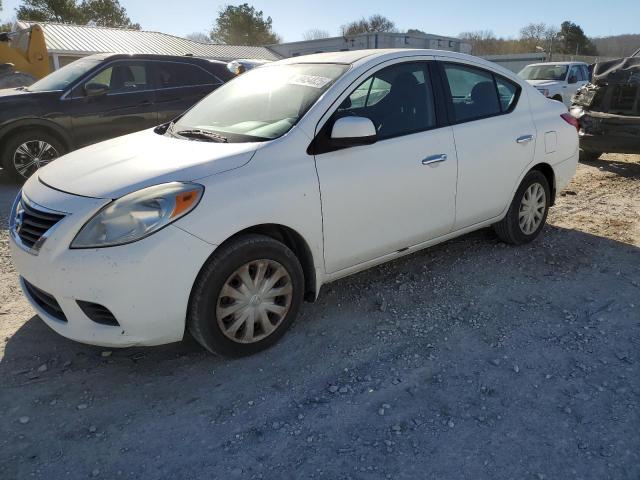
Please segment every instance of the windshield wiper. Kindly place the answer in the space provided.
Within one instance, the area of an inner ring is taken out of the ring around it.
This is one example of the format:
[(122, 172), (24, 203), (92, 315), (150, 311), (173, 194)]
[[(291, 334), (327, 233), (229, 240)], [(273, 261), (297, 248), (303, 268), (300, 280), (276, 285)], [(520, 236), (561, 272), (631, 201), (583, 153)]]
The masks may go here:
[(228, 143), (228, 138), (214, 132), (209, 131), (200, 129), (187, 129), (175, 132), (171, 132), (180, 136), (188, 138), (198, 139), (206, 141), (222, 143)]

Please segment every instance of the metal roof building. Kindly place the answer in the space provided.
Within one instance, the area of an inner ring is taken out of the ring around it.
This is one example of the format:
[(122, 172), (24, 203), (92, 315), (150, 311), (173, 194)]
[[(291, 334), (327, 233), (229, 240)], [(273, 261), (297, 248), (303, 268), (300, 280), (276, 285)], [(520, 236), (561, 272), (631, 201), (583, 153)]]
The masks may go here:
[[(271, 60), (277, 60), (282, 57), (267, 47), (225, 45), (221, 44), (206, 44), (159, 32), (143, 31), (129, 29), (42, 22), (37, 22), (43, 29), (52, 67), (55, 70), (79, 58), (98, 53), (129, 53), (140, 54), (187, 55), (225, 61), (229, 61), (240, 58)], [(28, 28), (33, 22), (18, 22), (18, 28)]]

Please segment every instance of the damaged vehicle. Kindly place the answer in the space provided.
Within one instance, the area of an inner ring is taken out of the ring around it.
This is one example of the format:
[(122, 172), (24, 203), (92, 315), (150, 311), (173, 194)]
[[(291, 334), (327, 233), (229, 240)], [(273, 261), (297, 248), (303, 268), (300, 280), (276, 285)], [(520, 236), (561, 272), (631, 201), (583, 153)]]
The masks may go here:
[(580, 138), (581, 158), (587, 160), (595, 160), (603, 153), (622, 153), (633, 154), (640, 153), (640, 48), (630, 57), (595, 64), (592, 82), (580, 89), (574, 97), (570, 113), (579, 121), (580, 127), (579, 134)]

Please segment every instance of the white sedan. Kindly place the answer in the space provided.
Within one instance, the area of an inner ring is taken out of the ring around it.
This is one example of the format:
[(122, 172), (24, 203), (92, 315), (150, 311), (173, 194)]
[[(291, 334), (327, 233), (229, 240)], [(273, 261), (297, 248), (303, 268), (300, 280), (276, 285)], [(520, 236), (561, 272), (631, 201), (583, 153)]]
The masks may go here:
[(400, 49), (328, 53), (282, 60), (248, 72), (221, 87), (172, 123), (98, 144), (67, 155), (36, 172), (25, 184), (14, 205), (10, 218), (11, 250), (25, 294), (40, 317), (59, 334), (81, 342), (105, 346), (156, 345), (180, 340), (187, 329), (209, 351), (228, 356), (249, 355), (274, 344), (291, 325), (305, 300), (314, 301), (326, 283), (491, 224), (501, 239), (514, 245), (530, 242), (540, 234), (555, 196), (572, 179), (578, 160), (577, 124), (562, 105), (545, 99), (523, 80), (496, 65), (471, 56), (441, 51)]

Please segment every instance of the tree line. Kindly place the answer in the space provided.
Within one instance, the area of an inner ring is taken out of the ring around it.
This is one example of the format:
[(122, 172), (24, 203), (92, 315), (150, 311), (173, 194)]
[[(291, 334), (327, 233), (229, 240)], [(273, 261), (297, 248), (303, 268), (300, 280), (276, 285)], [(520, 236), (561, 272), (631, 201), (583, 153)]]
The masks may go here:
[[(570, 21), (565, 21), (558, 27), (540, 23), (531, 23), (520, 30), (519, 38), (499, 38), (490, 29), (461, 33), (459, 37), (470, 42), (473, 55), (524, 53), (540, 51), (579, 55), (590, 55), (619, 56), (628, 55), (640, 47), (640, 35), (626, 35), (598, 38), (589, 38), (580, 26)], [(118, 0), (23, 0), (16, 10), (18, 20), (43, 21), (141, 29), (139, 24), (132, 21)], [(210, 32), (194, 32), (186, 37), (199, 42), (244, 45), (262, 45), (278, 43), (283, 39), (273, 30), (273, 19), (247, 3), (236, 5), (227, 5), (221, 8)], [(351, 21), (341, 26), (338, 32), (341, 36), (375, 32), (399, 32), (394, 22), (385, 16), (377, 14)], [(305, 41), (325, 38), (332, 36), (328, 31), (316, 28), (304, 32)], [(426, 33), (416, 28), (412, 28), (403, 33), (411, 34)], [(9, 24), (5, 24), (2, 28), (7, 29)]]

